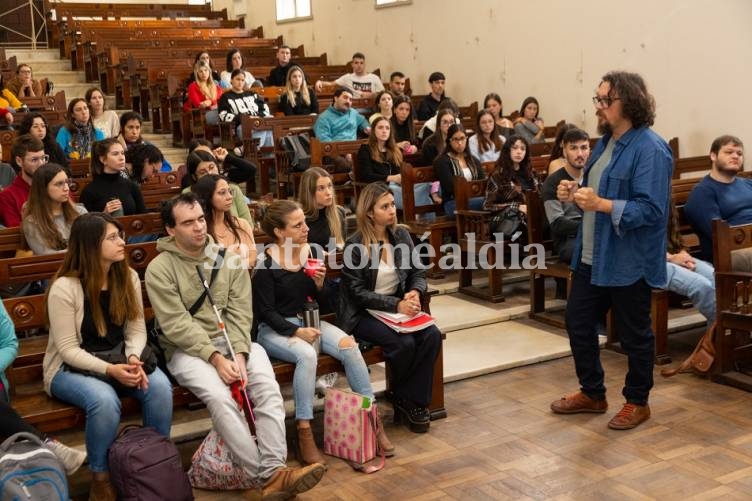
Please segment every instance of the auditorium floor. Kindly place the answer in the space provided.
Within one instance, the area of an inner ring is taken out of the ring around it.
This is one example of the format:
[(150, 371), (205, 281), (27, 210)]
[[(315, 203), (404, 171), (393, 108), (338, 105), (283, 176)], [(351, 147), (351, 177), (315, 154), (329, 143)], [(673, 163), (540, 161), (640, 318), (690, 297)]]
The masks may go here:
[[(388, 461), (384, 470), (369, 476), (357, 473), (338, 459), (331, 459), (329, 471), (316, 489), (297, 497), (302, 500), (503, 499), (579, 499), (586, 500), (661, 499), (750, 499), (752, 495), (752, 417), (749, 412), (752, 395), (689, 375), (681, 375), (669, 380), (662, 379), (657, 368), (655, 387), (651, 395), (652, 418), (636, 430), (618, 432), (607, 429), (606, 423), (622, 404), (620, 390), (627, 359), (622, 355), (607, 350), (603, 355), (611, 408), (606, 415), (553, 416), (548, 403), (577, 386), (570, 357), (447, 384), (445, 388), (448, 419), (434, 422), (428, 435), (414, 435), (402, 427), (388, 426), (390, 437), (397, 446), (397, 455)], [(672, 355), (678, 358), (689, 351), (699, 334), (695, 331), (671, 336)], [(199, 501), (240, 499), (232, 494), (195, 491)]]

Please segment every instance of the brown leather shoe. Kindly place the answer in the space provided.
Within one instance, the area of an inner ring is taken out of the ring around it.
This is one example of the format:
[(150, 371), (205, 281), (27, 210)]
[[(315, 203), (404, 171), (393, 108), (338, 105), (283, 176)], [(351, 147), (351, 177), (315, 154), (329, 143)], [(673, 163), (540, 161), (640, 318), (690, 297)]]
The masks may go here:
[(298, 428), (298, 443), (299, 455), (298, 459), (303, 463), (307, 465), (318, 463), (324, 465), (326, 464), (326, 460), (316, 444), (312, 430), (309, 426), (308, 428)]
[(301, 493), (305, 492), (317, 485), (323, 476), (326, 470), (325, 466), (319, 463), (300, 468), (295, 468), (283, 467), (278, 469), (266, 483), (263, 488), (262, 497), (263, 501), (280, 501), (290, 499)]
[(583, 392), (579, 391), (564, 396), (557, 400), (551, 403), (550, 407), (553, 412), (559, 414), (592, 413), (605, 413), (608, 407), (606, 399), (600, 400), (595, 400), (586, 395)]
[(641, 406), (627, 402), (623, 407), (608, 423), (608, 427), (615, 430), (625, 430), (634, 428), (650, 418), (651, 413), (648, 405)]
[(92, 480), (90, 488), (89, 501), (116, 501), (117, 497), (114, 487), (109, 479), (102, 479), (98, 480)]

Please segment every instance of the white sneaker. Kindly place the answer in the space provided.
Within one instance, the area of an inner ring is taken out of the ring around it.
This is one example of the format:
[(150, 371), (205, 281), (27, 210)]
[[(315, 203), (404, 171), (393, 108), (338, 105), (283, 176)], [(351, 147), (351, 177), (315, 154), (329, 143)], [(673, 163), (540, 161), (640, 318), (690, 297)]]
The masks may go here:
[(322, 396), (325, 396), (326, 389), (334, 386), (338, 378), (339, 373), (335, 372), (324, 374), (318, 378), (315, 385), (316, 393)]
[(240, 157), (243, 157), (244, 151), (243, 146), (238, 146), (233, 149), (234, 154)]
[(67, 474), (71, 475), (79, 469), (87, 457), (87, 453), (70, 447), (54, 439), (49, 439), (49, 438), (44, 441), (44, 446), (55, 454), (65, 468)]

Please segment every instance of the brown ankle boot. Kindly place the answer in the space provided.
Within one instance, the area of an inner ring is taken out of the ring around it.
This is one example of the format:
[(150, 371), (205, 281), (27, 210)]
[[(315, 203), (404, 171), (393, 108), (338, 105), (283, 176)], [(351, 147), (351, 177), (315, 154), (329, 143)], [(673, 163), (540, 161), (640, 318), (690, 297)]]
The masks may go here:
[(89, 501), (117, 501), (117, 496), (114, 488), (108, 477), (107, 479), (93, 479), (91, 485), (90, 490)]
[(325, 465), (326, 461), (323, 455), (316, 445), (311, 427), (304, 428), (302, 427), (297, 429), (298, 435), (299, 456), (299, 460), (306, 465), (317, 463)]
[(377, 411), (377, 420), (378, 430), (376, 438), (377, 438), (377, 443), (379, 448), (383, 453), (385, 457), (390, 457), (394, 456), (395, 452), (395, 448), (387, 436), (384, 429), (382, 421)]

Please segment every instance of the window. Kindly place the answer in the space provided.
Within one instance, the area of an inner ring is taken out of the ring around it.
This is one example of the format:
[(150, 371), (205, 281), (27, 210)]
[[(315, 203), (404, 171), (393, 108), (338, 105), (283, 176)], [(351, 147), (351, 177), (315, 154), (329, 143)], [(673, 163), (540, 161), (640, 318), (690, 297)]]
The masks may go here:
[(405, 5), (411, 4), (413, 0), (376, 0), (376, 8), (390, 7), (394, 6)]
[(283, 22), (294, 21), (312, 18), (311, 11), (311, 4), (310, 0), (276, 0), (276, 18), (277, 22)]

